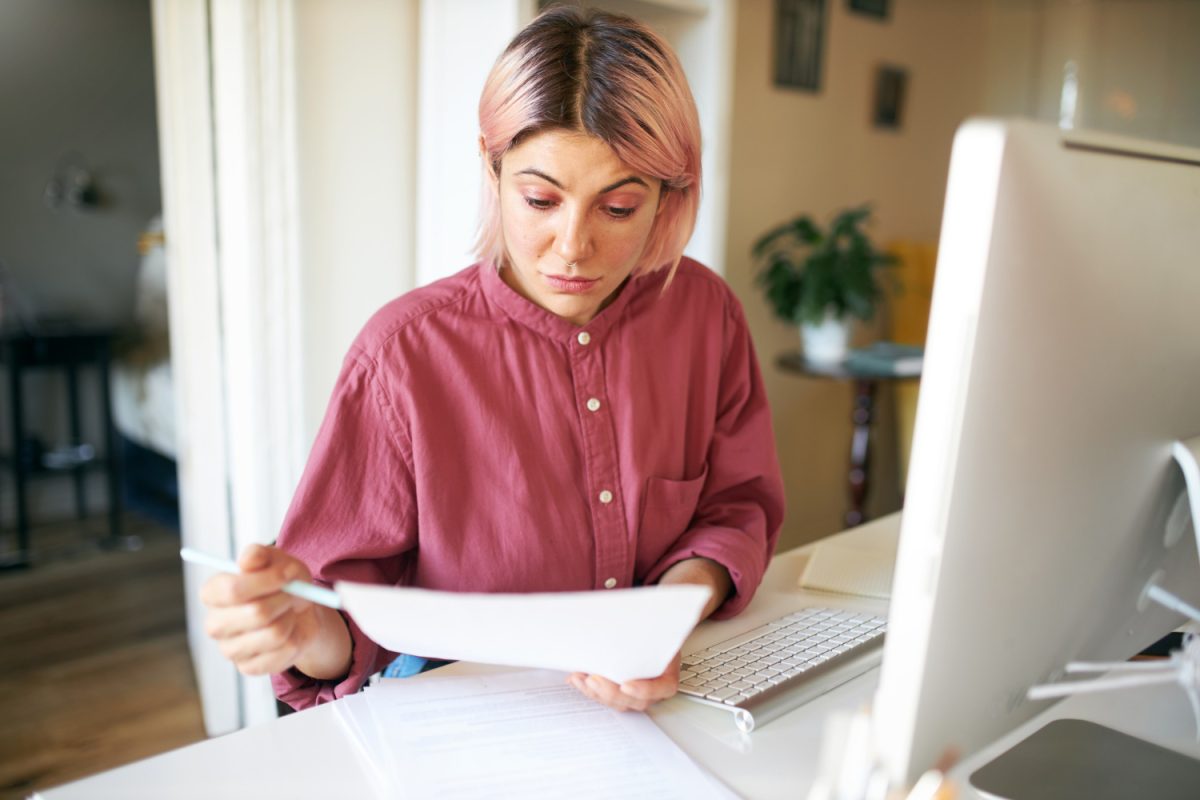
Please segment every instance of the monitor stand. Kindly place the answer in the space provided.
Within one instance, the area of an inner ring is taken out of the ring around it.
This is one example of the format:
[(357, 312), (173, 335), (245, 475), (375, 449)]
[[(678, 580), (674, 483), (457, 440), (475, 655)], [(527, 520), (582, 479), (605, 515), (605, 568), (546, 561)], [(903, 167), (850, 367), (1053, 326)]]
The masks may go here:
[(1054, 720), (969, 776), (971, 785), (986, 797), (1004, 798), (1008, 800), (1124, 800), (1141, 797), (1163, 800), (1194, 800), (1200, 781), (1200, 761), (1190, 757), (1095, 723), (1073, 719)]

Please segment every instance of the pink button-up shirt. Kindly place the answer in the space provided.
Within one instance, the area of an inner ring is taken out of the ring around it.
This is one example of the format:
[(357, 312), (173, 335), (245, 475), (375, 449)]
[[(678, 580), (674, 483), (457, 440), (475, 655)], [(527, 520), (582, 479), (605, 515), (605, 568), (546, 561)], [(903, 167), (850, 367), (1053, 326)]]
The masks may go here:
[[(581, 329), (514, 293), (493, 269), (476, 266), (393, 300), (370, 319), (345, 358), (329, 407), (277, 543), (305, 562), (321, 584), (341, 579), (453, 591), (518, 592), (600, 589), (654, 583), (674, 562), (701, 555), (727, 567), (735, 588), (716, 615), (733, 616), (750, 601), (772, 553), (783, 516), (783, 491), (764, 388), (742, 309), (725, 283), (710, 270), (685, 258), (665, 293), (665, 271), (631, 279), (607, 308)], [(272, 677), (280, 698), (297, 708), (356, 692), (368, 676), (394, 658), (348, 621), (353, 643), (351, 671), (341, 682), (319, 682), (293, 671)]]

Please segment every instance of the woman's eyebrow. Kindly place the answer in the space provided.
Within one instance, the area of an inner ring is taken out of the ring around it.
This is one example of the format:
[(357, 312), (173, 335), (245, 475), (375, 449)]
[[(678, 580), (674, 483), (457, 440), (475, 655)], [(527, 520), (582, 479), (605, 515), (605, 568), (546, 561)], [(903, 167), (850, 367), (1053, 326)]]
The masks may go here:
[(630, 176), (603, 188), (600, 192), (600, 194), (604, 194), (627, 184), (637, 184), (649, 189), (649, 187), (644, 180), (635, 176)]
[[(631, 183), (640, 185), (648, 189), (649, 187), (643, 179), (635, 176), (631, 176), (619, 180), (601, 189), (597, 194), (604, 194), (627, 184)], [(535, 168), (530, 167), (525, 169), (519, 170), (514, 174), (519, 175), (527, 174), (538, 177), (548, 182), (561, 190), (565, 190), (564, 186), (558, 181), (549, 175)]]

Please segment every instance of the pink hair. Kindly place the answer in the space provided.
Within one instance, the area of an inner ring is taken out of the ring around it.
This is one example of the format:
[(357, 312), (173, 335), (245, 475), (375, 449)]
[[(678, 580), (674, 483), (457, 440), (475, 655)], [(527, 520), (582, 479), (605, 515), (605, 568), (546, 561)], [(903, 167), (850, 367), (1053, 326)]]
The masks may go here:
[(626, 166), (662, 181), (661, 206), (635, 273), (644, 273), (677, 265), (694, 228), (698, 210), (701, 179), (700, 128), (695, 104), (679, 61), (667, 43), (643, 25), (621, 15), (558, 6), (543, 13), (519, 33), (500, 56), (487, 79), (478, 105), (484, 163), (481, 217), (475, 249), (480, 260), (498, 268), (507, 263), (496, 182), (504, 155), (524, 138), (544, 130), (561, 129), (584, 132), (604, 140)]

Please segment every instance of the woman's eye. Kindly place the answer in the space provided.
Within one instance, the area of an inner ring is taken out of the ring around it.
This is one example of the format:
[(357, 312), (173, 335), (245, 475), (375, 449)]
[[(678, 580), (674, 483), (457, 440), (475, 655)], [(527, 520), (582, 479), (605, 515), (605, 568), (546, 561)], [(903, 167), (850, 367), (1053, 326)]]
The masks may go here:
[(547, 199), (531, 197), (526, 197), (525, 202), (532, 208), (539, 210), (547, 210), (553, 205), (553, 201)]
[(624, 219), (633, 215), (637, 209), (634, 207), (619, 207), (609, 206), (606, 210), (609, 215), (618, 219)]

